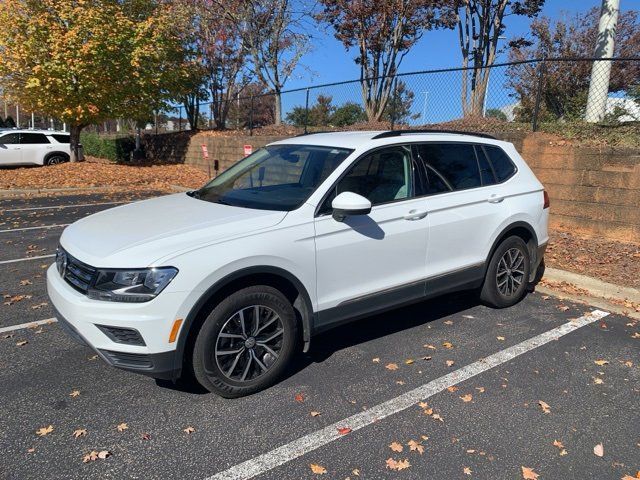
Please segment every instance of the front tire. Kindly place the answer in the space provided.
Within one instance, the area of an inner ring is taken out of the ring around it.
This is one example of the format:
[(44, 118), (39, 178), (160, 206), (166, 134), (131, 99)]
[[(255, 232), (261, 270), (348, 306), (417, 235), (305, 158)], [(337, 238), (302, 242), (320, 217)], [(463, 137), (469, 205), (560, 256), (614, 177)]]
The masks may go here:
[(225, 398), (235, 398), (251, 394), (273, 385), (284, 373), (295, 353), (297, 334), (296, 316), (292, 305), (282, 293), (273, 287), (265, 286), (255, 286), (242, 289), (229, 296), (215, 307), (204, 322), (196, 338), (193, 351), (193, 371), (196, 379), (204, 388)]
[(60, 154), (54, 154), (46, 158), (45, 163), (46, 167), (47, 166), (57, 165), (68, 161), (68, 158)]
[(511, 306), (519, 302), (525, 295), (529, 281), (530, 269), (530, 257), (528, 248), (523, 239), (517, 236), (511, 236), (504, 240), (495, 251), (489, 263), (480, 295), (481, 300), (485, 303), (496, 308), (503, 308)]

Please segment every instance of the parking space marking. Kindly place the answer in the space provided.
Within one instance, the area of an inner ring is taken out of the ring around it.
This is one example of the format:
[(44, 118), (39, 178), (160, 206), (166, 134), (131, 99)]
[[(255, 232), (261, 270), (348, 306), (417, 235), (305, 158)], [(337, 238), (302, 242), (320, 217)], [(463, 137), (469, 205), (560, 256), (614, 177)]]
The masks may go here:
[(590, 313), (489, 356), (427, 383), (390, 400), (304, 436), (264, 454), (260, 455), (207, 478), (207, 480), (246, 480), (269, 471), (343, 437), (337, 429), (347, 427), (354, 431), (358, 430), (399, 412), (403, 411), (443, 391), (449, 387), (458, 384), (572, 332), (605, 317), (610, 313), (599, 310), (595, 310)]
[(64, 227), (65, 227), (71, 224), (55, 224), (53, 225), (39, 226), (29, 227), (10, 229), (0, 230), (0, 233), (4, 233), (22, 231), (41, 229), (46, 229)]
[(4, 264), (8, 264), (20, 262), (25, 261), (35, 260), (48, 258), (55, 257), (55, 254), (49, 254), (47, 255), (37, 256), (20, 258), (18, 259), (4, 260), (0, 261), (0, 265)]
[(0, 328), (0, 333), (10, 332), (27, 328), (33, 328), (40, 325), (47, 324), (53, 324), (59, 321), (53, 316), (52, 318), (41, 320), (5, 327)]
[(0, 213), (16, 212), (29, 211), (33, 211), (53, 209), (61, 209), (79, 207), (99, 206), (104, 205), (114, 205), (128, 203), (123, 201), (119, 201), (117, 202), (106, 202), (92, 203), (80, 204), (60, 205), (52, 206), (32, 207), (22, 208), (8, 209), (4, 209), (0, 208)]

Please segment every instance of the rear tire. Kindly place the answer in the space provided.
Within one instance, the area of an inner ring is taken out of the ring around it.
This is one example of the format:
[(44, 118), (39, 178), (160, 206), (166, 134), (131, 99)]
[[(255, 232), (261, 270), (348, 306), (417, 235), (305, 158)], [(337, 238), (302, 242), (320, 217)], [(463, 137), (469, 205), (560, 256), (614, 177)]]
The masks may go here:
[(67, 162), (69, 159), (63, 155), (61, 154), (54, 154), (48, 157), (47, 157), (44, 163), (47, 166), (55, 165)]
[(519, 302), (526, 293), (529, 282), (530, 268), (530, 257), (528, 248), (523, 239), (517, 236), (511, 236), (504, 240), (497, 248), (492, 256), (486, 271), (484, 283), (481, 290), (480, 297), (483, 302), (496, 308), (503, 308), (511, 306)]
[(251, 394), (273, 385), (286, 370), (295, 353), (297, 336), (297, 323), (295, 313), (291, 304), (279, 290), (268, 286), (255, 286), (242, 289), (229, 296), (215, 307), (204, 322), (195, 341), (192, 358), (193, 372), (196, 379), (205, 389), (226, 398), (235, 398)]

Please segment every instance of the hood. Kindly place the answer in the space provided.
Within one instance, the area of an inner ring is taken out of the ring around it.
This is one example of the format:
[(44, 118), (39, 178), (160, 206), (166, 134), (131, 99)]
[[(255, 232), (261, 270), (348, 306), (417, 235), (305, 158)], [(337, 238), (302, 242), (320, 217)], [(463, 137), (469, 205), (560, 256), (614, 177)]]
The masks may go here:
[(79, 220), (66, 228), (61, 237), (61, 245), (73, 256), (90, 265), (98, 267), (134, 268), (153, 265), (154, 261), (177, 252), (274, 226), (286, 216), (286, 212), (242, 208), (203, 201), (190, 197), (185, 192), (137, 202), (102, 211)]

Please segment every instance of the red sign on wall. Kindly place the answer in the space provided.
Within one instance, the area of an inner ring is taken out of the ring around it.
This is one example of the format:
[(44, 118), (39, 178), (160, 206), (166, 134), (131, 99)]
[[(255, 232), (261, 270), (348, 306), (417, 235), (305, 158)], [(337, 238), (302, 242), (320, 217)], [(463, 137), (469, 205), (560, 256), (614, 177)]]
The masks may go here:
[(247, 156), (251, 155), (252, 153), (252, 145), (244, 145), (244, 155)]
[(206, 159), (210, 158), (209, 157), (207, 146), (204, 144), (201, 145), (201, 146), (203, 158)]

